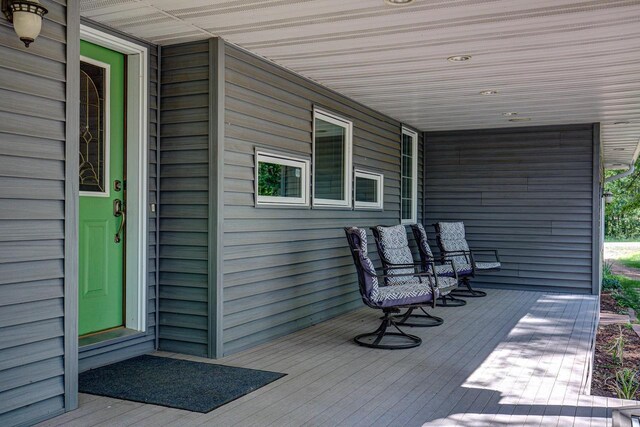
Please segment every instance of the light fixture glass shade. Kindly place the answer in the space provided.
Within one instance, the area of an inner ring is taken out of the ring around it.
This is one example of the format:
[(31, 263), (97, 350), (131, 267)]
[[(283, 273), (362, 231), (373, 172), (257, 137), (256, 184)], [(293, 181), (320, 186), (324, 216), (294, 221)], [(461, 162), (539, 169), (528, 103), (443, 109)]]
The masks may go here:
[(10, 19), (14, 26), (14, 30), (22, 42), (24, 42), (26, 47), (36, 39), (40, 33), (42, 25), (42, 18), (47, 13), (47, 9), (41, 6), (38, 0), (29, 0), (27, 1), (15, 0), (9, 2)]
[(24, 42), (26, 47), (37, 38), (40, 33), (42, 24), (42, 17), (36, 14), (30, 12), (18, 11), (13, 14), (13, 19), (14, 29), (20, 40)]
[(606, 204), (609, 204), (613, 202), (614, 196), (612, 192), (608, 191), (607, 191), (602, 195), (604, 196), (604, 200)]

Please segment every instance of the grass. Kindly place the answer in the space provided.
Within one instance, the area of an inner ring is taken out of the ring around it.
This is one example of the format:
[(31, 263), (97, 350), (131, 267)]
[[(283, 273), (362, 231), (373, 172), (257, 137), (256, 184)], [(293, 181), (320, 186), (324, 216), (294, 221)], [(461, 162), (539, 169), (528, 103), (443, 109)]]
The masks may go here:
[(605, 237), (605, 242), (620, 243), (636, 242), (640, 242), (640, 237), (623, 238)]
[[(621, 275), (616, 275), (611, 272), (611, 263), (606, 263), (603, 267), (603, 289), (610, 291), (612, 296), (621, 308), (631, 308), (637, 312), (640, 312), (640, 281)], [(616, 261), (628, 267), (640, 269), (640, 254), (634, 254), (630, 256)]]
[(621, 289), (612, 293), (613, 298), (617, 301), (620, 306), (633, 309), (637, 312), (640, 312), (640, 281), (635, 280), (619, 275), (613, 275), (620, 281)]
[(632, 255), (624, 258), (621, 258), (617, 260), (619, 263), (631, 268), (633, 268), (640, 269), (640, 253), (636, 253)]

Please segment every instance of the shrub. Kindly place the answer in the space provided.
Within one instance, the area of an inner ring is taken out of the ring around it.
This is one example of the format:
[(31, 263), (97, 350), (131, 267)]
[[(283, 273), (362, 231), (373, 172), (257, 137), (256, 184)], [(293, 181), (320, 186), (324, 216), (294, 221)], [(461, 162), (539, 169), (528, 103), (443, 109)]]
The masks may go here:
[(603, 276), (604, 278), (608, 278), (612, 276), (612, 262), (604, 262), (603, 267)]
[(640, 282), (625, 277), (619, 276), (618, 278), (620, 281), (621, 289), (617, 290), (612, 293), (613, 297), (620, 306), (624, 308), (631, 308), (640, 313), (640, 294), (639, 290)]
[(604, 277), (603, 279), (602, 286), (603, 290), (618, 290), (622, 289), (622, 287), (619, 279), (615, 277)]
[(634, 400), (640, 384), (638, 383), (637, 376), (638, 371), (627, 368), (623, 368), (617, 371), (616, 370), (615, 386), (618, 397), (622, 399)]
[(608, 350), (612, 357), (613, 361), (617, 364), (622, 365), (623, 363), (625, 343), (626, 342), (621, 328), (619, 325), (619, 333), (617, 337), (612, 341), (612, 345)]

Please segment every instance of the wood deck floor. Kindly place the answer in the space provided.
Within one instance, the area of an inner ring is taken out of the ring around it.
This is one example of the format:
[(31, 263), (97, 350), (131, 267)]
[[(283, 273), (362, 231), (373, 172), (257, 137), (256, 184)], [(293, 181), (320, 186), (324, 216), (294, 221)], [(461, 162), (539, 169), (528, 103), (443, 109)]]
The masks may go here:
[[(634, 404), (614, 399), (585, 395), (590, 349), (597, 311), (597, 297), (520, 291), (490, 290), (488, 298), (470, 299), (465, 307), (433, 309), (433, 313), (444, 318), (446, 324), (435, 328), (410, 328), (411, 332), (424, 338), (422, 346), (409, 350), (395, 351), (373, 350), (354, 345), (350, 339), (358, 333), (371, 331), (378, 326), (380, 312), (365, 308), (215, 362), (236, 366), (284, 372), (286, 377), (209, 413), (204, 414), (81, 394), (79, 409), (42, 424), (46, 426), (195, 426), (204, 425), (227, 426), (442, 426), (446, 425), (471, 426), (611, 426), (611, 408)], [(203, 361), (207, 359), (164, 353), (157, 354)]]

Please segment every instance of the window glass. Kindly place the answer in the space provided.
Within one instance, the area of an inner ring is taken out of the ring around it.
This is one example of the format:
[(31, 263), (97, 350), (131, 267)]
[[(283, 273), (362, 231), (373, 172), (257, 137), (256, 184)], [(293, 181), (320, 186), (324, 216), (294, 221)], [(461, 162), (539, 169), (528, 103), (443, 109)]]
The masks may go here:
[(256, 171), (257, 204), (295, 204), (306, 205), (308, 201), (308, 168), (309, 162), (306, 160), (272, 154), (257, 152)]
[(417, 184), (416, 180), (417, 170), (417, 134), (404, 128), (402, 132), (401, 151), (401, 218), (402, 222), (411, 223), (416, 222), (417, 218)]
[(377, 203), (377, 181), (367, 178), (360, 177), (356, 177), (356, 201), (359, 202)]
[(384, 178), (382, 174), (355, 170), (355, 208), (370, 209), (383, 209), (383, 188)]
[(270, 162), (260, 162), (259, 167), (258, 195), (262, 196), (285, 197), (301, 197), (302, 193), (302, 167), (288, 166)]
[(105, 132), (106, 123), (105, 104), (105, 93), (107, 89), (107, 74), (105, 68), (81, 60), (80, 67), (80, 109), (79, 174), (79, 190), (83, 192), (96, 193), (105, 193), (105, 172), (108, 165), (106, 161)]
[(351, 179), (350, 175), (351, 165), (351, 123), (316, 111), (314, 121), (314, 204), (332, 206), (350, 206)]

